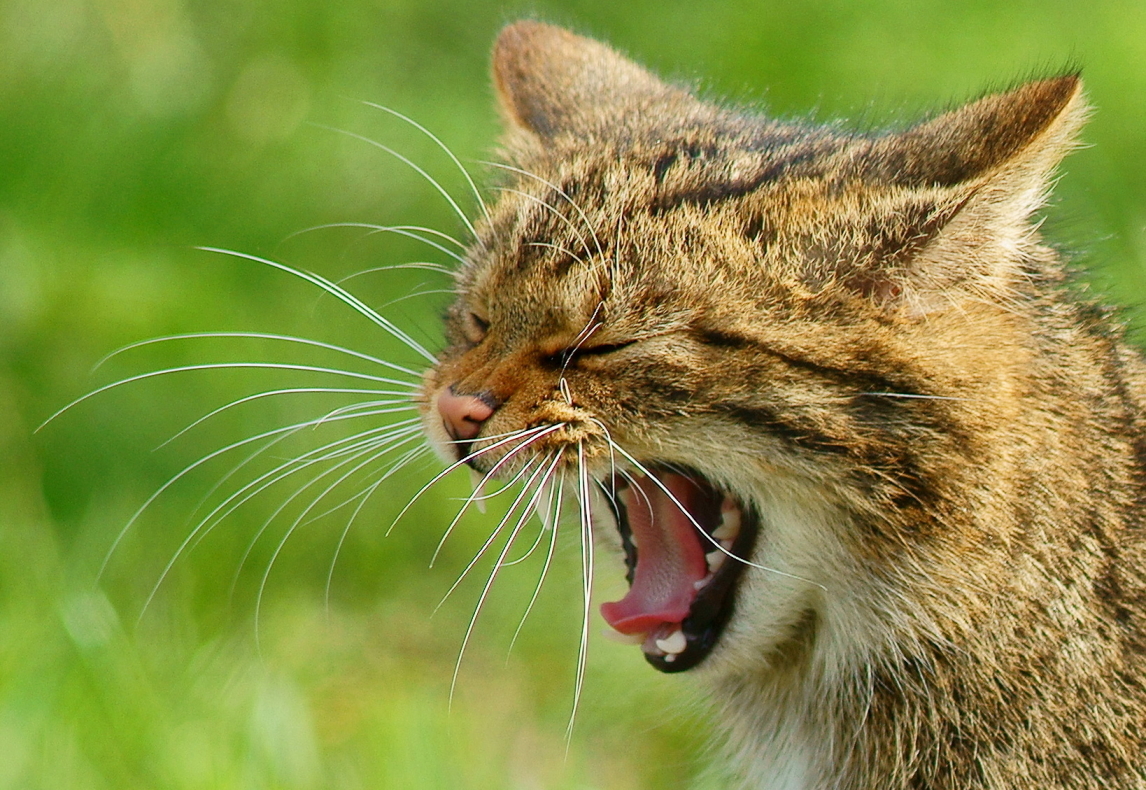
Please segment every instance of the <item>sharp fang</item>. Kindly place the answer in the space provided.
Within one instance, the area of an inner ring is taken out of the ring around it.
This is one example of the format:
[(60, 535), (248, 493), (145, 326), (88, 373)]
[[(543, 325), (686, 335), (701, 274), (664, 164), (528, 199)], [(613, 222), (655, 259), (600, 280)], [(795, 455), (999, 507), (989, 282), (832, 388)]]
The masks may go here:
[(658, 648), (668, 655), (675, 655), (683, 652), (687, 646), (687, 642), (682, 630), (675, 630), (668, 638), (654, 640)]
[(486, 514), (486, 503), (482, 496), (482, 492), (484, 476), (476, 470), (471, 468), (470, 471), (471, 482), (474, 489), (473, 498), (474, 503), (480, 513)]
[(741, 526), (741, 518), (739, 510), (730, 498), (725, 498), (721, 507), (721, 524), (712, 532), (712, 536), (718, 540), (733, 540), (739, 533)]
[(723, 552), (718, 550), (706, 554), (705, 557), (708, 569), (710, 573), (716, 573), (727, 559), (727, 555)]

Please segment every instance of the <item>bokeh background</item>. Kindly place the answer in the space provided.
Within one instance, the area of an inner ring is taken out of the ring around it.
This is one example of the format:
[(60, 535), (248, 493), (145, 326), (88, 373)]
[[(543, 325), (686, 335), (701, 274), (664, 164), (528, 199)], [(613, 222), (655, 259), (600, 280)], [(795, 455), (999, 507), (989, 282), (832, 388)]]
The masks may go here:
[[(259, 264), (193, 249), (204, 244), (273, 258), (335, 279), (406, 260), (449, 263), (448, 256), (398, 236), (344, 228), (304, 230), (329, 223), (418, 224), (461, 235), (461, 225), (437, 192), (400, 160), (341, 129), (396, 149), (430, 171), (473, 214), (476, 203), (446, 156), (415, 129), (361, 102), (387, 104), (432, 129), (467, 163), (491, 157), (499, 127), (487, 79), (488, 50), (500, 25), (530, 14), (604, 38), (664, 74), (697, 82), (707, 94), (751, 102), (780, 116), (843, 117), (862, 129), (901, 123), (1025, 77), (1081, 66), (1096, 112), (1063, 172), (1045, 227), (1102, 298), (1123, 305), (1136, 338), (1146, 280), (1146, 9), (1141, 0), (1098, 2), (747, 2), (491, 0), (0, 0), (0, 788), (664, 788), (717, 785), (699, 772), (710, 728), (685, 678), (658, 676), (629, 648), (602, 640), (597, 618), (577, 723), (568, 741), (580, 613), (580, 555), (571, 531), (559, 543), (548, 582), (511, 652), (513, 635), (540, 571), (540, 553), (503, 573), (469, 644), (450, 705), (450, 678), (489, 564), (479, 567), (435, 614), (435, 608), (496, 522), (465, 518), (432, 569), (428, 561), (469, 480), (446, 478), (384, 535), (400, 508), (438, 469), (428, 460), (379, 487), (338, 548), (349, 508), (311, 519), (347, 498), (331, 498), (307, 515), (291, 479), (244, 504), (181, 554), (177, 549), (211, 507), (280, 460), (340, 434), (327, 425), (227, 479), (245, 450), (195, 469), (157, 498), (103, 560), (139, 506), (187, 464), (239, 439), (346, 405), (338, 396), (292, 395), (241, 403), (166, 445), (166, 439), (206, 412), (247, 394), (275, 388), (340, 385), (337, 377), (237, 370), (174, 374), (115, 388), (80, 404), (33, 433), (57, 408), (106, 383), (171, 366), (262, 360), (376, 371), (341, 355), (259, 340), (206, 339), (145, 345), (92, 368), (107, 352), (145, 338), (211, 330), (299, 334), (416, 366), (419, 359), (350, 311), (298, 279)], [(447, 278), (422, 270), (401, 269), (358, 276), (345, 284), (433, 349)], [(599, 601), (620, 591), (620, 572), (607, 561), (599, 577)]]

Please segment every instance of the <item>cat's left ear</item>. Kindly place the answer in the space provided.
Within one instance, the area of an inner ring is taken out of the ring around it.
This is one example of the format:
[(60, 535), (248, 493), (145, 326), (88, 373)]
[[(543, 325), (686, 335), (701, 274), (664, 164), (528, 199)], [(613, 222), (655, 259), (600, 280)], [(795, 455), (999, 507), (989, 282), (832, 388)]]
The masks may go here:
[[(868, 272), (865, 286), (885, 295), (913, 292), (924, 311), (930, 296), (961, 281), (1005, 292), (1034, 251), (1031, 216), (1044, 203), (1054, 169), (1074, 144), (1075, 135), (1089, 113), (1078, 74), (1027, 83), (1007, 93), (989, 96), (902, 132), (875, 140), (862, 158), (865, 181), (891, 189), (910, 209), (887, 221), (900, 224), (901, 235), (910, 240), (910, 254), (891, 255), (880, 271)], [(903, 227), (905, 215), (919, 217), (918, 227)]]
[(564, 29), (535, 21), (519, 21), (504, 28), (494, 46), (492, 71), (499, 102), (510, 129), (545, 142), (567, 133), (583, 138), (607, 130), (615, 134), (648, 123), (651, 117), (681, 119), (715, 112), (686, 91), (670, 85), (602, 43), (576, 35)]

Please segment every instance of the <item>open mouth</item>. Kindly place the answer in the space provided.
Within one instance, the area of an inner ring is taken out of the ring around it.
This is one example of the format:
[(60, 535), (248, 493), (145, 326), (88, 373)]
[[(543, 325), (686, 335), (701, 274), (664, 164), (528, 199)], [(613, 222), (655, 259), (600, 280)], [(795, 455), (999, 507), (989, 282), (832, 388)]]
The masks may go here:
[(754, 545), (759, 523), (754, 513), (695, 473), (679, 470), (653, 469), (652, 476), (632, 475), (615, 478), (616, 496), (608, 497), (623, 544), (630, 590), (620, 601), (604, 603), (599, 609), (610, 627), (640, 644), (648, 663), (664, 672), (680, 672), (696, 666), (712, 651), (732, 614), (737, 582)]

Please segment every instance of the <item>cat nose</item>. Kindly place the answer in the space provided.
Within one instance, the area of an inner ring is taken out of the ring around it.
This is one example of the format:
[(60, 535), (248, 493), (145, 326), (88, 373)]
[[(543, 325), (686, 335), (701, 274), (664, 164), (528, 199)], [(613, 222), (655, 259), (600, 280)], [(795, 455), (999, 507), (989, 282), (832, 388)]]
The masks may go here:
[(485, 394), (477, 395), (458, 395), (451, 385), (440, 393), (437, 400), (437, 408), (447, 432), (453, 440), (468, 442), (476, 438), (480, 432), (484, 422), (490, 418), (498, 405), (491, 396)]

